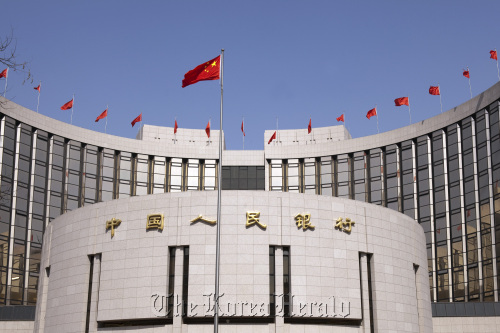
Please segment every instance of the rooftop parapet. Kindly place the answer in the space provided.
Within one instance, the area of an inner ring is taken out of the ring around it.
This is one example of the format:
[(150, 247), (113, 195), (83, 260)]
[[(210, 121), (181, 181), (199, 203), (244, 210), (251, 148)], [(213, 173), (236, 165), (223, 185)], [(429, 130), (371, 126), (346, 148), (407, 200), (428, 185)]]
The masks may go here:
[(312, 132), (308, 134), (308, 128), (301, 129), (283, 130), (265, 130), (264, 136), (265, 146), (267, 146), (269, 140), (275, 131), (277, 132), (277, 138), (270, 143), (269, 146), (296, 146), (309, 145), (319, 143), (327, 143), (341, 141), (351, 139), (351, 135), (343, 124), (335, 126), (312, 128)]
[[(174, 134), (174, 127), (153, 126), (144, 124), (140, 129), (135, 139), (150, 142), (154, 142), (161, 144), (169, 145), (173, 144), (193, 146), (204, 147), (216, 147), (218, 150), (219, 140), (219, 130), (211, 130), (209, 139), (204, 129), (192, 129), (178, 128), (176, 133)], [(223, 148), (225, 151), (225, 141), (224, 132), (222, 134)]]

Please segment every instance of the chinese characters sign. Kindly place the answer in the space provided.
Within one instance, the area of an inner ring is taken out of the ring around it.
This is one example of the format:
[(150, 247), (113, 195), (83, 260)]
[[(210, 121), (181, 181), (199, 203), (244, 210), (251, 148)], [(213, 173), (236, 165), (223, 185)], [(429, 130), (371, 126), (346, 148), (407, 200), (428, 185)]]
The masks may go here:
[(115, 233), (115, 228), (120, 225), (121, 221), (122, 220), (118, 219), (112, 218), (111, 220), (107, 221), (106, 222), (106, 231), (109, 229), (111, 229), (111, 238), (113, 238)]
[(351, 233), (352, 229), (352, 227), (355, 223), (353, 220), (352, 222), (350, 218), (346, 218), (344, 223), (342, 216), (341, 218), (340, 216), (336, 221), (337, 222), (335, 225), (335, 229), (346, 232), (347, 233)]
[(255, 224), (256, 224), (262, 228), (265, 229), (267, 228), (267, 225), (260, 222), (260, 212), (247, 212), (246, 215), (246, 227), (249, 227)]
[(203, 222), (214, 225), (217, 221), (216, 220), (212, 220), (205, 218), (200, 214), (199, 216), (195, 218), (190, 221), (192, 223), (199, 222), (197, 221)]
[(316, 227), (315, 226), (311, 224), (310, 220), (311, 216), (311, 214), (296, 214), (294, 218), (296, 222), (298, 228), (302, 228), (304, 231), (309, 228), (313, 229)]
[[(316, 226), (312, 224), (311, 219), (312, 218), (310, 213), (299, 213), (294, 216), (295, 223), (298, 229), (305, 231), (309, 229), (314, 230)], [(155, 229), (162, 231), (164, 227), (164, 215), (159, 213), (151, 214), (147, 216), (146, 230)], [(245, 226), (248, 228), (257, 224), (262, 229), (267, 230), (267, 224), (262, 223), (260, 220), (260, 212), (256, 211), (246, 211), (246, 222)], [(339, 217), (334, 223), (334, 228), (344, 232), (350, 234), (355, 223), (355, 222), (348, 218)], [(111, 238), (113, 238), (115, 233), (115, 228), (119, 226), (123, 222), (119, 219), (113, 218), (106, 222), (106, 231), (111, 228)], [(214, 226), (218, 221), (205, 218), (200, 214), (199, 216), (189, 221), (192, 223), (199, 222), (203, 222)]]
[(155, 229), (155, 228), (161, 231), (163, 230), (164, 226), (164, 218), (163, 214), (151, 214), (147, 216), (147, 219), (146, 230), (151, 229)]

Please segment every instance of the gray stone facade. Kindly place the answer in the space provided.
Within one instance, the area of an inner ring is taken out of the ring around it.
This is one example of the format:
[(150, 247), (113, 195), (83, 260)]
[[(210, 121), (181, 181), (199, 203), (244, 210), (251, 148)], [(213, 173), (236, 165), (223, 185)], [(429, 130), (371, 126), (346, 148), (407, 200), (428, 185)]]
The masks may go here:
[[(300, 330), (315, 331), (321, 329), (333, 332), (340, 327), (346, 332), (370, 332), (370, 324), (380, 331), (428, 332), (432, 330), (426, 263), (425, 238), (422, 229), (415, 220), (389, 209), (350, 200), (297, 194), (250, 191), (224, 191), (222, 201), (221, 242), (221, 312), (223, 332), (240, 332), (242, 324), (234, 325), (240, 320), (248, 331), (284, 332)], [(215, 219), (217, 195), (209, 192), (187, 192), (136, 197), (97, 204), (66, 213), (52, 221), (45, 233), (42, 266), (47, 268), (40, 282), (35, 332), (82, 332), (88, 324), (91, 332), (102, 331), (106, 326), (121, 325), (125, 327), (112, 331), (129, 331), (134, 328), (126, 326), (148, 320), (152, 321), (141, 328), (140, 332), (155, 332), (158, 326), (165, 327), (166, 331), (188, 332), (192, 330), (210, 332), (213, 313), (208, 295), (214, 292), (215, 254), (215, 226), (206, 222), (189, 222), (200, 215), (208, 219)], [(283, 271), (283, 247), (288, 249), (290, 262), (289, 275), (291, 309), (285, 314), (282, 295), (285, 282)], [(146, 229), (147, 215), (160, 212), (165, 218), (164, 230)], [(174, 306), (170, 309), (162, 299), (169, 292), (169, 277), (173, 273)], [(350, 233), (335, 228), (338, 217), (354, 221)], [(310, 214), (310, 223), (314, 228), (297, 227), (296, 214)], [(259, 212), (261, 227), (257, 224), (246, 226), (246, 212)], [(113, 218), (121, 219), (113, 238), (105, 223)], [(275, 316), (270, 316), (270, 294), (275, 294)], [(175, 268), (169, 265), (169, 249), (175, 249)], [(168, 316), (166, 311), (173, 311), (171, 322), (161, 322)], [(189, 256), (187, 269), (184, 250), (187, 246)], [(95, 256), (91, 270), (88, 256)], [(183, 313), (183, 302), (187, 302), (187, 313)], [(276, 250), (270, 261), (270, 248)], [(270, 286), (270, 276), (274, 278), (274, 286)], [(89, 293), (89, 280), (93, 288)], [(258, 322), (264, 318), (268, 323)], [(187, 279), (188, 287), (182, 284)]]
[[(315, 127), (310, 135), (306, 129), (278, 131), (278, 139), (270, 144), (266, 144), (274, 130), (264, 132), (263, 151), (223, 151), (222, 175), (218, 174), (218, 131), (212, 131), (212, 141), (206, 138), (204, 130), (180, 129), (175, 136), (172, 128), (144, 125), (135, 140), (104, 134), (70, 125), (41, 115), (0, 97), (0, 188), (5, 195), (0, 203), (0, 306), (45, 306), (47, 289), (36, 295), (46, 268), (41, 261), (42, 235), (56, 218), (92, 205), (153, 194), (198, 191), (215, 191), (218, 177), (222, 178), (223, 190), (237, 190), (242, 193), (260, 189), (259, 196), (265, 197), (277, 192), (293, 193), (318, 200), (340, 198), (382, 206), (406, 215), (420, 224), (424, 231), (426, 248), (429, 292), (435, 321), (442, 327), (448, 313), (438, 313), (435, 306), (447, 303), (480, 304), (481, 311), (465, 312), (463, 322), (470, 326), (470, 318), (480, 316), (497, 316), (499, 312), (500, 258), (497, 254), (500, 240), (500, 82), (469, 101), (435, 117), (393, 131), (365, 137), (352, 139), (344, 126)], [(284, 249), (277, 247), (274, 255), (283, 257)], [(276, 262), (276, 273), (284, 269)]]

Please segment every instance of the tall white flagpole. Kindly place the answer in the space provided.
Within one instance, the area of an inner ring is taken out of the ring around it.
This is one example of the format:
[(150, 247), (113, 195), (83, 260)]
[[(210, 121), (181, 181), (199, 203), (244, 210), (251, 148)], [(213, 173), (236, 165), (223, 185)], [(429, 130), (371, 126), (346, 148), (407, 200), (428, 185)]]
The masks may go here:
[(346, 130), (348, 130), (346, 124), (346, 119), (345, 112), (343, 113), (344, 117), (344, 125)]
[(375, 108), (377, 123), (377, 131), (379, 134), (379, 129), (378, 114), (377, 106), (376, 104)]
[[(498, 55), (496, 61), (497, 67), (497, 71), (499, 80), (500, 82), (500, 71), (498, 61)], [(496, 47), (495, 50), (495, 54), (498, 54), (497, 51)]]
[(39, 84), (38, 94), (37, 109), (37, 114), (39, 111), (39, 102), (40, 98), (41, 84), (41, 80)]
[(409, 113), (410, 125), (412, 124), (411, 117), (411, 108), (410, 106), (411, 104), (409, 100), (409, 96), (408, 94), (408, 99)]
[(73, 94), (72, 102), (73, 102), (71, 110), (72, 110), (71, 113), (71, 119), (70, 124), (72, 124), (72, 120), (74, 107), (74, 98), (75, 94)]
[(108, 113), (108, 104), (106, 107), (106, 114), (105, 129), (105, 134), (107, 133), (106, 131), (107, 127)]
[(244, 117), (242, 117), (242, 127), (243, 143), (243, 151), (244, 149), (245, 133), (244, 130)]
[(470, 91), (471, 100), (472, 98), (472, 92), (471, 88), (470, 73), (468, 66), (467, 68), (467, 72), (469, 73), (468, 77), (469, 75), (468, 79)]
[(7, 73), (5, 79), (5, 85), (3, 97), (5, 97), (7, 87), (8, 73), (8, 69), (9, 69), (7, 66)]
[(275, 145), (278, 145), (279, 138), (278, 123), (278, 117), (276, 117), (276, 141)]
[(214, 309), (214, 333), (218, 333), (219, 313), (218, 311), (219, 307), (219, 296), (220, 266), (220, 236), (221, 214), (221, 206), (222, 162), (222, 141), (223, 119), (223, 67), (224, 49), (221, 49), (220, 74), (221, 91), (220, 114), (219, 148), (218, 180), (217, 203), (217, 212), (216, 235), (216, 257), (215, 280)]
[(439, 83), (438, 82), (438, 86), (440, 99), (441, 113), (443, 112), (442, 104), (441, 91)]

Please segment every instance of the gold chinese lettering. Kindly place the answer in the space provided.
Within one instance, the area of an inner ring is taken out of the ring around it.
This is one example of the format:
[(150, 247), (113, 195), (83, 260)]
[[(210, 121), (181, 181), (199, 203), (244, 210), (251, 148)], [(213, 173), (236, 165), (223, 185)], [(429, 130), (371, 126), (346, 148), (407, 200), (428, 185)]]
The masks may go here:
[(337, 222), (335, 226), (335, 230), (336, 229), (342, 230), (343, 226), (343, 219), (344, 218), (340, 217), (335, 221)]
[(163, 214), (151, 214), (147, 216), (147, 219), (146, 230), (150, 229), (154, 229), (163, 230), (164, 226), (164, 218)]
[(118, 219), (112, 218), (111, 220), (107, 221), (106, 222), (106, 231), (109, 229), (111, 229), (111, 238), (113, 238), (115, 233), (115, 228), (120, 225), (121, 221), (122, 220)]
[(311, 216), (310, 214), (296, 214), (294, 218), (296, 221), (297, 227), (302, 229), (305, 230), (309, 228), (313, 229), (316, 227), (315, 226), (311, 224), (310, 220)]
[(189, 222), (194, 223), (199, 221), (201, 222), (205, 222), (209, 224), (216, 224), (217, 221), (215, 220), (210, 220), (205, 218), (200, 214), (199, 216)]
[(340, 216), (336, 221), (337, 222), (335, 225), (335, 229), (338, 229), (347, 233), (349, 233), (352, 231), (352, 227), (355, 223), (353, 220), (352, 222), (350, 218), (346, 218), (344, 223), (342, 216), (341, 218)]
[(246, 227), (249, 227), (255, 224), (259, 225), (261, 228), (266, 229), (268, 225), (260, 223), (260, 219), (259, 221), (260, 216), (260, 212), (247, 212), (246, 217)]

